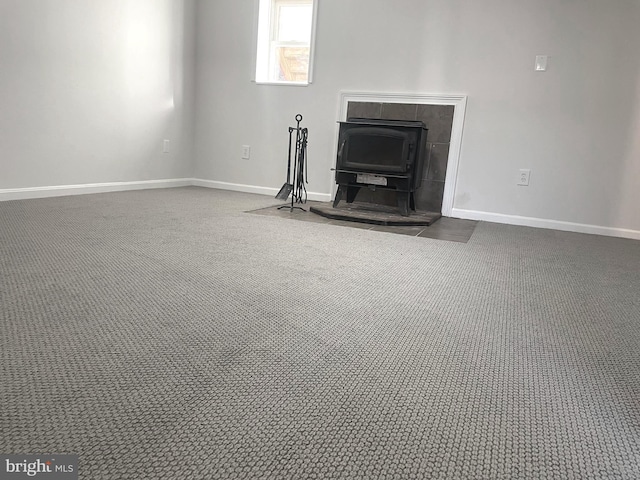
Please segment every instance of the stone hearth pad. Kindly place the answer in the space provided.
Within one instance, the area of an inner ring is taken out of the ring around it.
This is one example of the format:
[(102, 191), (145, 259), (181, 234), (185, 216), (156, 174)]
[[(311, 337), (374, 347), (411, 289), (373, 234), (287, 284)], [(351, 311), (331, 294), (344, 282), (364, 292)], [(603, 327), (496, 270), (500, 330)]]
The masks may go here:
[(340, 204), (335, 208), (330, 205), (315, 205), (310, 207), (310, 211), (321, 216), (332, 219), (389, 226), (428, 226), (432, 224), (440, 218), (442, 214), (435, 212), (427, 212), (421, 211), (413, 212), (407, 217), (400, 215), (397, 208), (379, 205), (366, 204), (355, 202), (351, 204)]

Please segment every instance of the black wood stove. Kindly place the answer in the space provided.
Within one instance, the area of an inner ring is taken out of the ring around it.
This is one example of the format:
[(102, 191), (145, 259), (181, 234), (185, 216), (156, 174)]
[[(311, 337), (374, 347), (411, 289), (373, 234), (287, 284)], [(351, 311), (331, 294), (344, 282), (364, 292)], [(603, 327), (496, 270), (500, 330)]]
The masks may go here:
[(335, 208), (345, 194), (347, 203), (353, 203), (360, 188), (365, 187), (373, 189), (390, 189), (395, 190), (401, 215), (408, 216), (410, 210), (415, 210), (414, 192), (421, 184), (425, 162), (427, 134), (427, 128), (422, 121), (409, 121), (383, 120), (360, 118), (350, 118), (345, 122), (340, 122), (339, 138), (335, 177), (338, 187), (333, 204)]

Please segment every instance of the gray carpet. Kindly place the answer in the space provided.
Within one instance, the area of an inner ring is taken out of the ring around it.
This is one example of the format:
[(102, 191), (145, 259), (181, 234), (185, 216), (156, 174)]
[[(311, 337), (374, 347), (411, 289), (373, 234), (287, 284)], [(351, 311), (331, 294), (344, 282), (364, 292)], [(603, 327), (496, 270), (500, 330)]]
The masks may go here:
[(640, 479), (640, 242), (480, 222), (468, 244), (421, 238), (243, 213), (278, 202), (271, 198), (197, 188), (181, 188), (0, 203), (0, 453), (78, 453), (81, 479), (381, 478), (506, 479)]

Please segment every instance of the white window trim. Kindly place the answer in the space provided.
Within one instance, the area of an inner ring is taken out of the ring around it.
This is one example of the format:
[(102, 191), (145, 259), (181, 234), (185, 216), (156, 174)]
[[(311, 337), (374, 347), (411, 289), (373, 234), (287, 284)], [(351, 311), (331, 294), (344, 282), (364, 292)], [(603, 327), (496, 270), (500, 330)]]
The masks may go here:
[(260, 0), (255, 0), (254, 19), (253, 51), (251, 71), (252, 71), (251, 81), (259, 85), (301, 86), (307, 86), (313, 82), (316, 35), (317, 13), (319, 0), (312, 0), (312, 18), (309, 59), (308, 78), (306, 82), (284, 81), (262, 81), (257, 79), (258, 45), (260, 6)]

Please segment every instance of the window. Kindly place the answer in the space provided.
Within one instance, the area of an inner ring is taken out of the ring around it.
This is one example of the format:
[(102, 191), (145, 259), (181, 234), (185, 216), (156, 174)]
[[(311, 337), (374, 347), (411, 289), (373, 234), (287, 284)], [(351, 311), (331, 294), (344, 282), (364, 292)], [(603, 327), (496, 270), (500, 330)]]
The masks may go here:
[(311, 78), (315, 11), (317, 0), (259, 0), (257, 47), (255, 80), (259, 83), (306, 84), (311, 83)]

